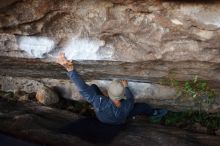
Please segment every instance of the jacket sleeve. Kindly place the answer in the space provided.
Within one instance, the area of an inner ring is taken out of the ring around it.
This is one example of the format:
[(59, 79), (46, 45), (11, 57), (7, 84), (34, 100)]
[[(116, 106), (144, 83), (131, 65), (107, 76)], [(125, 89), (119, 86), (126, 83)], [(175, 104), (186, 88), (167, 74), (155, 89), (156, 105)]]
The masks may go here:
[(128, 87), (126, 87), (125, 90), (125, 96), (126, 96), (128, 100), (134, 100), (134, 97), (132, 93)]
[(76, 70), (73, 70), (68, 72), (68, 76), (70, 77), (71, 81), (73, 81), (78, 89), (80, 93), (88, 102), (92, 103), (94, 100), (96, 94), (94, 90), (91, 89), (91, 86), (87, 85), (83, 79), (81, 77)]

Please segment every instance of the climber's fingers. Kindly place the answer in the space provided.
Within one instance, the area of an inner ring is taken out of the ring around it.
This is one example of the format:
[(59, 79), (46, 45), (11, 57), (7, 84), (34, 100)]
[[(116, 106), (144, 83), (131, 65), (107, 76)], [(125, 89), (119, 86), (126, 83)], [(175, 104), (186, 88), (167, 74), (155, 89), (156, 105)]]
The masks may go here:
[(62, 52), (61, 51), (58, 55), (58, 58), (56, 59), (56, 63), (58, 63), (62, 65), (63, 65), (69, 62), (65, 57), (65, 54)]

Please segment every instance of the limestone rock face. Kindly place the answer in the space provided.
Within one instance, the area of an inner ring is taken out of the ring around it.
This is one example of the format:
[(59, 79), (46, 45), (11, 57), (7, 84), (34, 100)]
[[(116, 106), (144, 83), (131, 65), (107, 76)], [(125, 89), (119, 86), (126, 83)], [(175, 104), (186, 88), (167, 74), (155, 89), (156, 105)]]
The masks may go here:
[[(196, 76), (201, 80), (207, 80), (211, 86), (219, 91), (220, 83), (220, 44), (219, 40), (220, 36), (220, 3), (215, 0), (203, 2), (198, 1), (150, 0), (91, 0), (77, 1), (67, 0), (63, 1), (57, 0), (40, 0), (36, 1), (24, 0), (4, 0), (0, 2), (0, 74), (4, 80), (5, 76), (20, 77), (31, 77), (31, 80), (39, 80), (44, 78), (51, 79), (59, 79), (61, 84), (63, 79), (68, 79), (62, 67), (52, 63), (57, 56), (58, 52), (64, 51), (68, 59), (75, 60), (76, 66), (80, 73), (85, 79), (90, 81), (95, 80), (107, 81), (114, 78), (122, 78), (137, 83), (136, 87), (143, 83), (158, 84), (163, 80), (168, 80), (172, 77), (181, 82), (188, 80), (193, 80)], [(159, 90), (158, 86), (154, 86), (154, 88), (148, 92), (137, 92), (137, 99), (144, 101), (150, 97), (155, 101), (161, 100), (170, 96), (169, 100), (173, 101), (177, 97), (171, 89), (169, 93), (166, 89)], [(8, 82), (8, 86), (1, 86), (4, 88), (11, 86), (16, 87)], [(182, 102), (177, 103), (175, 100), (177, 109)], [(148, 89), (148, 85), (144, 84), (144, 89)], [(23, 86), (22, 80), (19, 85)], [(185, 99), (181, 99), (178, 101), (185, 101)], [(30, 88), (32, 86), (27, 86), (26, 89)], [(79, 97), (74, 96), (78, 101)], [(190, 104), (191, 107), (195, 106)]]
[(100, 0), (92, 1), (87, 0), (85, 1), (74, 2), (68, 0), (64, 2), (53, 0), (27, 1), (29, 0), (19, 1), (15, 1), (11, 4), (7, 5), (2, 2), (0, 21), (0, 31), (4, 36), (1, 41), (7, 40), (9, 44), (1, 45), (1, 51), (4, 52), (6, 48), (14, 49), (14, 47), (7, 47), (10, 44), (18, 44), (17, 49), (28, 53), (29, 57), (38, 57), (43, 58), (52, 56), (61, 50), (69, 53), (68, 57), (72, 59), (95, 60), (100, 60), (105, 59), (109, 60), (130, 61), (165, 60), (168, 61), (184, 61), (188, 60), (201, 61), (205, 61), (219, 63), (219, 43), (218, 38), (220, 34), (219, 30), (220, 24), (219, 20), (220, 6), (219, 2), (207, 3), (184, 3), (172, 1), (171, 2), (145, 1), (125, 1), (121, 2)]
[(37, 93), (36, 94), (36, 98), (38, 101), (39, 102), (46, 105), (51, 105), (56, 103), (60, 100), (59, 99), (55, 92), (52, 91), (49, 87), (43, 86), (42, 88), (38, 89)]

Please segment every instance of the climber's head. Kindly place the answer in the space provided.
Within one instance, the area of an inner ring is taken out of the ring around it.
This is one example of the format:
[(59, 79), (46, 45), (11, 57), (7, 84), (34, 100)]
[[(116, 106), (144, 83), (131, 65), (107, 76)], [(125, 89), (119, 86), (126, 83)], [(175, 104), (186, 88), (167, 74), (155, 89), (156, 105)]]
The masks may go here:
[(122, 83), (118, 80), (113, 80), (109, 86), (108, 89), (108, 93), (109, 97), (113, 100), (120, 101), (122, 99), (126, 99), (125, 95), (124, 97), (125, 91), (125, 89)]

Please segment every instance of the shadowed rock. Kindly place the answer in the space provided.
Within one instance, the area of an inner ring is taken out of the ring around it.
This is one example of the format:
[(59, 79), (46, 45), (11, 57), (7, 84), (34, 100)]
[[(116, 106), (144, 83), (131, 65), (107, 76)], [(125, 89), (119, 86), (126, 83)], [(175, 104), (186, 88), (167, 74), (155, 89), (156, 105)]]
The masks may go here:
[(194, 133), (181, 130), (174, 128), (148, 124), (144, 121), (128, 121), (128, 123), (122, 126), (115, 126), (99, 123), (96, 119), (88, 117), (84, 117), (78, 116), (70, 112), (43, 106), (37, 104), (33, 102), (28, 102), (24, 103), (16, 102), (0, 99), (0, 115), (1, 119), (0, 124), (0, 131), (11, 135), (17, 138), (30, 141), (37, 144), (48, 145), (118, 145), (134, 145), (169, 146), (173, 145), (180, 146), (195, 146), (200, 145), (215, 146), (219, 144), (220, 140), (219, 136), (210, 136), (210, 135)]

